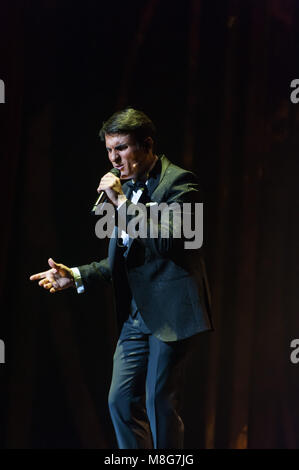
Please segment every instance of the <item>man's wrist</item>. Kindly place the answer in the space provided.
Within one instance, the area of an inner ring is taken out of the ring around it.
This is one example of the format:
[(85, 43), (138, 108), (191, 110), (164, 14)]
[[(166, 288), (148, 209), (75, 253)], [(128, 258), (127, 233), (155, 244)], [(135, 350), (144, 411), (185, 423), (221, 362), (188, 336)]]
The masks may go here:
[(72, 268), (69, 268), (69, 273), (71, 277), (70, 278), (71, 282), (72, 280), (72, 287), (76, 287), (75, 280), (74, 272), (73, 272)]
[(127, 196), (126, 198), (125, 194), (121, 194), (123, 195), (119, 195), (117, 200), (117, 204), (116, 205), (118, 210), (127, 200)]

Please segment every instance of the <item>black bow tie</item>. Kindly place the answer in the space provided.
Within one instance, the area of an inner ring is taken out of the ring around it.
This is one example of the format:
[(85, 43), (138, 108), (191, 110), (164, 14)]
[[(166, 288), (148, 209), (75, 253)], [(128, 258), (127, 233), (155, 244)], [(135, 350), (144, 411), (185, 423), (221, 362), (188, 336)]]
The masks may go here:
[(146, 183), (143, 181), (138, 180), (136, 181), (131, 180), (127, 182), (127, 186), (132, 190), (136, 192), (140, 189), (143, 189), (143, 191), (146, 187)]

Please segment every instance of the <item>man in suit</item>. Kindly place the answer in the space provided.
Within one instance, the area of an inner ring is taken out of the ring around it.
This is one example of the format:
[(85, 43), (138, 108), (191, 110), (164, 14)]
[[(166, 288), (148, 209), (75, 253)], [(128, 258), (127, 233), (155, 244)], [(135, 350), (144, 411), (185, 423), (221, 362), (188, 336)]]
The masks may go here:
[[(183, 363), (193, 338), (200, 332), (211, 330), (209, 292), (201, 250), (186, 249), (186, 237), (176, 235), (183, 216), (167, 218), (168, 237), (162, 235), (165, 222), (163, 215), (152, 223), (150, 211), (139, 213), (139, 222), (145, 229), (144, 236), (137, 236), (130, 227), (137, 204), (143, 203), (150, 207), (164, 203), (175, 210), (187, 207), (193, 223), (200, 196), (195, 175), (173, 164), (163, 155), (159, 157), (154, 153), (155, 128), (151, 120), (142, 112), (129, 107), (112, 115), (103, 125), (99, 135), (105, 142), (109, 160), (120, 172), (120, 179), (109, 171), (100, 181), (98, 191), (104, 191), (115, 208), (115, 228), (109, 244), (108, 257), (104, 260), (75, 268), (68, 268), (49, 259), (50, 270), (31, 276), (30, 280), (39, 280), (39, 284), (52, 293), (73, 286), (80, 292), (103, 281), (113, 282), (115, 307), (120, 333), (114, 356), (113, 374), (109, 397), (109, 408), (119, 448), (183, 448), (184, 426), (179, 415), (180, 381)], [(202, 226), (194, 229), (202, 231)]]

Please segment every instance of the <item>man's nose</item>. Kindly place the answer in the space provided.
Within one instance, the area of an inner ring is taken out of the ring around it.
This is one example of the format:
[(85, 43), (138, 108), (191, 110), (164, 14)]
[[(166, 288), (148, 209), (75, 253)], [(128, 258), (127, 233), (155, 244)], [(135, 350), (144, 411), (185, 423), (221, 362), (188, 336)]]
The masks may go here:
[(117, 162), (118, 161), (120, 157), (118, 151), (116, 150), (112, 150), (110, 154), (110, 160), (113, 164), (113, 162)]

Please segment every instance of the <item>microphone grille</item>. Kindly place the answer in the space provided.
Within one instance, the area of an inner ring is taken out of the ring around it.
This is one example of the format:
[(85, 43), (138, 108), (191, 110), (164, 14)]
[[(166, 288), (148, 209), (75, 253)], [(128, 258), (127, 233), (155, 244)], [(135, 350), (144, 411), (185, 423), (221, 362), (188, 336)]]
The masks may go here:
[(120, 170), (116, 168), (113, 168), (109, 171), (117, 177), (119, 177), (121, 175), (121, 171)]

